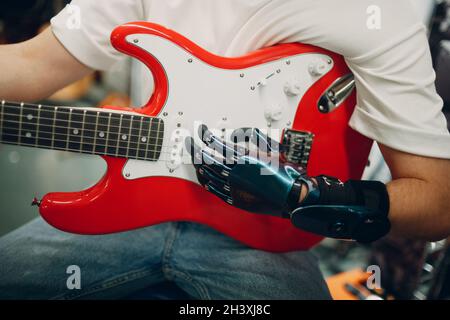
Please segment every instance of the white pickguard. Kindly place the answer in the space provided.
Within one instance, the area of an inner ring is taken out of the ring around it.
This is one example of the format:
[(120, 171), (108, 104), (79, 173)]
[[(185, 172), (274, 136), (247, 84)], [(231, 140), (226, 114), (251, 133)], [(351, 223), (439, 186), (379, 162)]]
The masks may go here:
[[(156, 162), (148, 162), (136, 160), (129, 160), (122, 171), (125, 178), (132, 179), (153, 176), (170, 176), (197, 182), (194, 170), (184, 146), (184, 137), (194, 132), (194, 123), (205, 123), (209, 128), (219, 131), (247, 127), (252, 127), (267, 131), (272, 138), (279, 141), (282, 129), (291, 127), (299, 102), (307, 90), (318, 80), (332, 69), (333, 61), (329, 56), (318, 54), (303, 54), (240, 70), (229, 70), (217, 68), (198, 59), (175, 44), (163, 38), (151, 35), (139, 34), (127, 36), (127, 41), (147, 51), (157, 58), (166, 71), (169, 85), (169, 94), (165, 106), (158, 116), (165, 121), (164, 145), (160, 160)], [(284, 90), (286, 83), (297, 83), (297, 96), (288, 95)], [(316, 70), (319, 65), (320, 73), (311, 72), (311, 67)]]

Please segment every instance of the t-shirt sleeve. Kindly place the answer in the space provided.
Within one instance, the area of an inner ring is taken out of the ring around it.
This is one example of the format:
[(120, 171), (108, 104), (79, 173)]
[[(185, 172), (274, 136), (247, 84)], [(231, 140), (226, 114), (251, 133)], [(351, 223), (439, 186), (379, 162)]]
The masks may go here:
[(437, 93), (435, 87), (435, 73), (432, 66), (431, 56), (428, 44), (426, 28), (419, 22), (406, 28), (392, 30), (394, 35), (377, 47), (363, 55), (348, 59), (348, 63), (355, 76), (357, 89), (357, 106), (350, 122), (350, 126), (364, 135), (392, 148), (405, 152), (425, 156), (450, 159), (450, 137), (445, 116), (442, 112), (443, 102)]
[(61, 43), (74, 57), (87, 66), (96, 70), (107, 70), (116, 62), (125, 56), (115, 50), (110, 43), (110, 35), (114, 28), (125, 23), (144, 19), (142, 0), (73, 0), (70, 4), (51, 20), (51, 27), (54, 34)]

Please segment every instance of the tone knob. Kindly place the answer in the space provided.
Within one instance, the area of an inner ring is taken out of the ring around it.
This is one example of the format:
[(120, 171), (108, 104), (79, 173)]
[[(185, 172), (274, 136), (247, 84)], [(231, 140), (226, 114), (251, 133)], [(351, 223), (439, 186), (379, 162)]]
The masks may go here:
[(312, 76), (321, 76), (325, 74), (327, 72), (328, 68), (328, 62), (323, 59), (317, 59), (310, 63), (309, 67), (309, 71)]
[(286, 95), (291, 96), (291, 97), (300, 95), (301, 91), (301, 86), (299, 81), (297, 80), (293, 80), (291, 81), (286, 83), (284, 87), (284, 91)]
[(265, 116), (267, 120), (272, 121), (279, 121), (282, 119), (283, 115), (283, 107), (279, 104), (273, 104), (266, 107), (265, 112)]

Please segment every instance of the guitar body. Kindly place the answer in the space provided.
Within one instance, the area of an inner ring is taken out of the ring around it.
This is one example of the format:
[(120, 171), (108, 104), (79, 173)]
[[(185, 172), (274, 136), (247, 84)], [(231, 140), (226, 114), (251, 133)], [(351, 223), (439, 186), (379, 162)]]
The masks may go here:
[[(113, 33), (111, 39), (115, 48), (142, 61), (153, 73), (155, 89), (150, 101), (140, 109), (119, 109), (112, 106), (104, 107), (125, 112), (131, 112), (164, 119), (164, 143), (159, 161), (144, 161), (110, 157), (104, 157), (108, 165), (106, 174), (96, 185), (84, 191), (67, 193), (50, 193), (43, 198), (40, 207), (41, 216), (53, 226), (64, 231), (81, 234), (104, 234), (125, 231), (171, 221), (190, 221), (207, 225), (253, 248), (274, 252), (283, 252), (308, 249), (319, 242), (322, 238), (294, 228), (289, 220), (249, 213), (230, 206), (206, 191), (198, 184), (193, 167), (184, 149), (184, 136), (195, 133), (194, 122), (199, 121), (222, 132), (235, 128), (252, 127), (269, 130), (271, 137), (280, 141), (286, 128), (314, 133), (314, 139), (307, 169), (310, 175), (327, 174), (344, 180), (361, 178), (372, 142), (350, 128), (348, 122), (355, 107), (355, 92), (348, 96), (338, 108), (328, 113), (319, 112), (318, 102), (323, 94), (338, 79), (350, 73), (342, 57), (317, 47), (299, 44), (285, 44), (260, 50), (239, 58), (225, 58), (211, 54), (175, 32), (151, 23), (137, 22), (118, 27)], [(296, 94), (287, 94), (283, 87), (291, 80), (298, 84)], [(315, 74), (314, 67), (320, 69)]]

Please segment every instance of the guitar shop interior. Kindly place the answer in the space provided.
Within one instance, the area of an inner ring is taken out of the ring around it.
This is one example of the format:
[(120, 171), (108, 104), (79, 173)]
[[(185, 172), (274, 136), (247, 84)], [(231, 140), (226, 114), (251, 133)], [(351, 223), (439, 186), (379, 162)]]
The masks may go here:
[[(390, 236), (369, 244), (327, 239), (312, 249), (319, 259), (320, 267), (333, 298), (337, 300), (363, 300), (374, 299), (397, 300), (423, 300), (450, 299), (450, 241), (427, 242)], [(56, 190), (69, 191), (82, 190), (101, 179), (106, 169), (105, 162), (99, 157), (87, 155), (4, 145), (0, 145), (0, 237), (38, 217), (38, 210), (30, 205), (32, 199)], [(139, 67), (140, 63), (130, 57), (107, 72), (96, 72), (59, 91), (40, 103), (50, 105), (93, 106), (112, 105), (126, 107), (143, 104), (136, 92), (139, 88), (141, 73), (132, 71)], [(436, 86), (439, 94), (445, 102), (444, 112), (450, 120), (450, 0), (418, 0), (414, 2), (429, 29), (429, 39), (436, 76)], [(3, 0), (0, 4), (0, 44), (16, 43), (32, 38), (48, 26), (50, 19), (71, 1), (55, 0), (17, 1)], [(365, 178), (386, 182), (391, 179), (390, 172), (378, 147), (373, 147), (364, 174)], [(381, 274), (381, 287), (373, 288), (367, 285), (367, 279), (376, 274), (372, 266), (377, 266), (382, 270), (390, 270)]]

